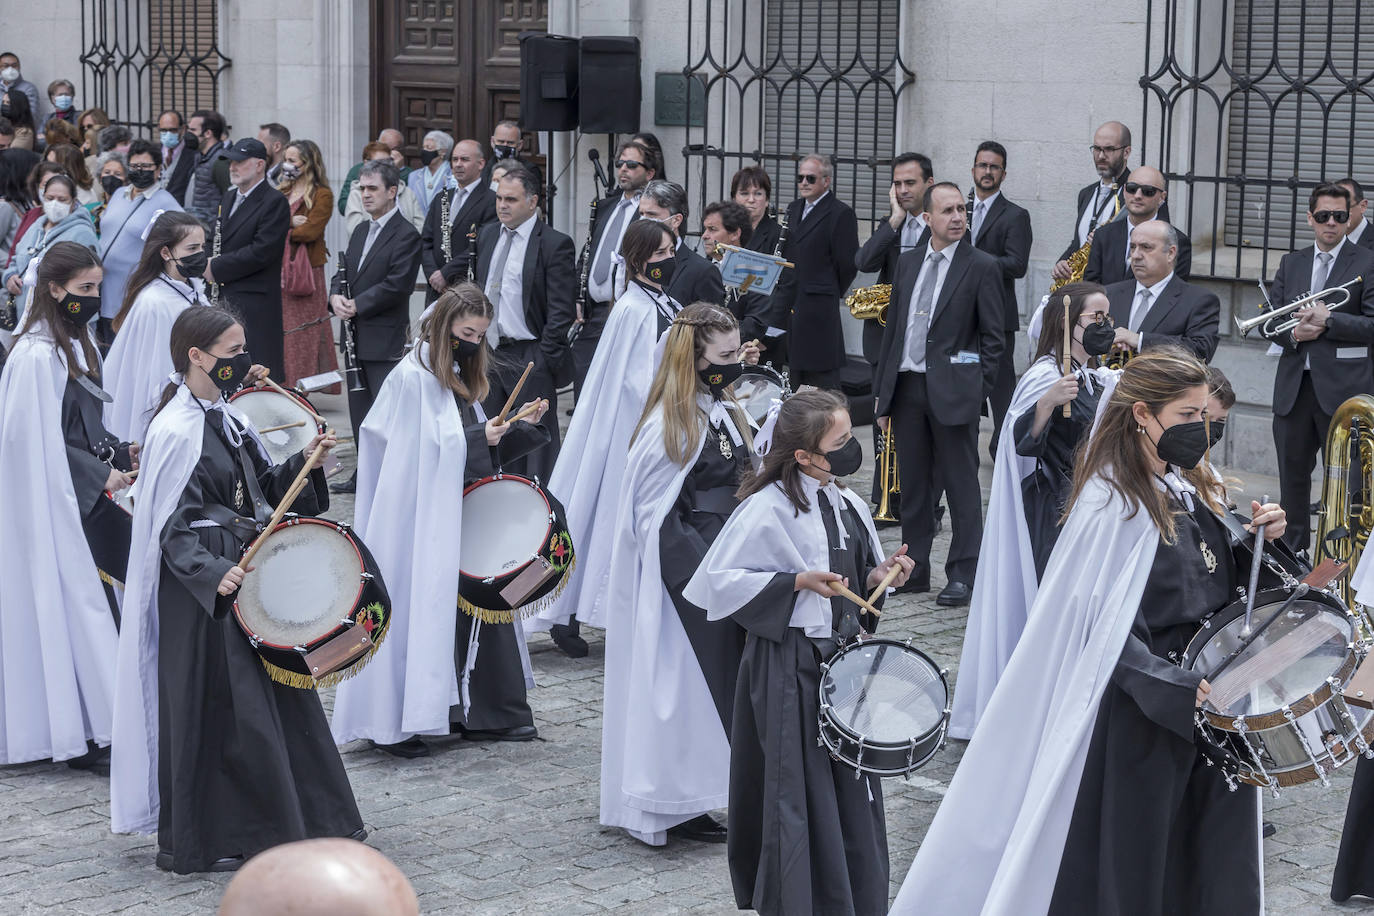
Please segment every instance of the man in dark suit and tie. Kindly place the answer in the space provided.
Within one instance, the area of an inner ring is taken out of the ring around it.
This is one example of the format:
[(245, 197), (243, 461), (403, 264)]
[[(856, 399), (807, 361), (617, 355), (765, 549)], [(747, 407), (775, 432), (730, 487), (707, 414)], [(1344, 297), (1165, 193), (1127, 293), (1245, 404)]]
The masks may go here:
[(290, 227), (290, 208), (286, 198), (265, 180), (267, 150), (256, 138), (243, 138), (222, 154), (229, 160), (230, 189), (223, 195), (212, 227), (210, 247), (212, 254), (205, 271), (204, 280), (220, 284), (220, 300), (233, 306), (243, 319), (247, 346), (255, 361), (270, 368), (272, 377), (285, 379), (281, 291), (281, 269), (286, 237)]
[[(524, 168), (514, 168), (499, 179), (496, 201), (497, 221), (479, 229), (476, 250), (475, 282), (482, 287), (496, 312), (487, 336), (497, 355), (488, 379), (492, 387), (484, 405), (489, 417), (498, 414), (529, 362), (535, 365), (519, 394), (518, 403), (543, 397), (551, 404), (542, 421), (550, 436), (550, 444), (504, 466), (510, 472), (547, 480), (557, 457), (560, 439), (557, 417), (556, 382), (568, 372), (569, 348), (566, 336), (575, 316), (574, 303), (577, 287), (575, 247), (571, 238), (547, 225), (538, 217), (541, 189), (537, 177)], [(466, 259), (445, 268), (450, 283), (462, 282), (462, 277), (453, 275), (460, 267), (465, 276)]]
[(713, 264), (684, 244), (682, 238), (688, 213), (687, 195), (685, 189), (677, 183), (655, 179), (645, 187), (638, 203), (639, 218), (655, 220), (671, 229), (677, 238), (674, 272), (663, 290), (683, 307), (699, 301), (720, 305), (725, 305), (725, 290), (720, 272)]
[(1351, 206), (1349, 193), (1343, 186), (1327, 184), (1311, 191), (1307, 221), (1315, 236), (1315, 244), (1283, 256), (1269, 292), (1270, 302), (1278, 308), (1309, 293), (1340, 286), (1361, 276), (1364, 280), (1349, 287), (1349, 303), (1335, 310), (1320, 302), (1295, 314), (1302, 319), (1297, 326), (1270, 339), (1282, 349), (1275, 376), (1273, 399), (1273, 431), (1279, 466), (1281, 503), (1288, 517), (1288, 531), (1283, 537), (1296, 551), (1310, 548), (1310, 480), (1318, 450), (1323, 449), (1335, 410), (1349, 397), (1374, 391), (1374, 371), (1371, 367), (1370, 348), (1374, 334), (1374, 253), (1349, 241), (1345, 233)]
[[(368, 220), (358, 225), (350, 238), (344, 258), (345, 268), (334, 275), (328, 307), (336, 317), (354, 322), (356, 356), (365, 380), (365, 391), (349, 391), (350, 419), (356, 443), (361, 426), (384, 381), (406, 351), (409, 303), (421, 257), (419, 232), (397, 210), (396, 201), (401, 179), (398, 169), (386, 160), (374, 160), (363, 164), (356, 182)], [(333, 492), (353, 492), (356, 474), (352, 480), (332, 486)], [(350, 289), (347, 297), (342, 290), (345, 274)]]
[(966, 202), (957, 184), (937, 183), (926, 192), (924, 211), (930, 230), (930, 241), (899, 258), (875, 385), (877, 425), (893, 433), (900, 472), (903, 538), (917, 566), (902, 591), (923, 592), (930, 588), (930, 551), (935, 531), (933, 499), (936, 467), (950, 507), (953, 533), (946, 564), (947, 584), (936, 599), (943, 606), (967, 605), (971, 596), (982, 532), (981, 493), (978, 478), (977, 440), (981, 405), (992, 391), (1005, 345), (1002, 270), (996, 258), (966, 242)]
[(828, 158), (814, 152), (799, 160), (797, 175), (798, 197), (787, 209), (788, 234), (781, 255), (795, 266), (784, 270), (773, 293), (774, 326), (788, 329), (786, 341), (778, 348), (786, 352), (792, 386), (807, 384), (826, 389), (839, 389), (839, 371), (846, 359), (839, 304), (857, 273), (855, 257), (859, 250), (855, 212), (831, 193), (832, 167)]
[(1167, 345), (1183, 347), (1204, 362), (1209, 362), (1217, 347), (1220, 317), (1220, 300), (1215, 294), (1185, 281), (1175, 273), (1179, 247), (1176, 230), (1166, 222), (1154, 220), (1137, 227), (1132, 234), (1131, 253), (1132, 278), (1106, 287), (1112, 320), (1116, 326), (1114, 347), (1139, 353), (1144, 349)]
[(1014, 349), (1021, 316), (1015, 293), (1015, 280), (1025, 276), (1028, 266), (1032, 235), (1029, 213), (1023, 208), (1011, 202), (1001, 193), (1000, 188), (1006, 176), (1006, 150), (999, 142), (988, 140), (977, 146), (972, 172), (974, 187), (973, 211), (968, 215), (970, 241), (978, 249), (992, 255), (1001, 267), (1005, 309), (1004, 318), (1005, 346), (999, 364), (998, 375), (989, 399), (994, 428), (989, 450), (995, 461), (1002, 424), (1011, 402), (1016, 383)]
[[(742, 248), (746, 246), (751, 227), (749, 214), (743, 205), (731, 200), (715, 202), (707, 206), (703, 214), (701, 236), (707, 260), (712, 262), (716, 245), (721, 244)], [(734, 286), (725, 289), (725, 305), (739, 321), (741, 340), (746, 343), (754, 340), (765, 341), (770, 313), (769, 296), (747, 291), (742, 293)], [(718, 270), (722, 262), (717, 258), (713, 263)]]
[(1347, 240), (1367, 249), (1374, 250), (1374, 231), (1369, 230), (1369, 224), (1366, 218), (1367, 201), (1364, 195), (1362, 185), (1351, 176), (1334, 183), (1348, 190), (1351, 198), (1349, 216), (1345, 228)]
[[(422, 269), (427, 281), (426, 304), (432, 303), (447, 286), (442, 270), (445, 264), (464, 254), (470, 244), (469, 234), (496, 220), (495, 193), (481, 178), (486, 161), (476, 140), (460, 140), (452, 149), (450, 161), (453, 184), (441, 192), (427, 211), (422, 234)], [(448, 216), (448, 245), (445, 249), (444, 214)]]
[[(1084, 282), (1095, 282), (1107, 286), (1131, 279), (1130, 258), (1130, 242), (1137, 227), (1153, 220), (1167, 220), (1161, 213), (1167, 198), (1167, 182), (1160, 170), (1147, 166), (1141, 166), (1131, 172), (1122, 188), (1124, 196), (1124, 216), (1099, 227), (1095, 234), (1083, 278)], [(1190, 279), (1191, 257), (1191, 242), (1186, 234), (1174, 227), (1178, 240), (1178, 251), (1174, 266), (1175, 274), (1185, 280)]]

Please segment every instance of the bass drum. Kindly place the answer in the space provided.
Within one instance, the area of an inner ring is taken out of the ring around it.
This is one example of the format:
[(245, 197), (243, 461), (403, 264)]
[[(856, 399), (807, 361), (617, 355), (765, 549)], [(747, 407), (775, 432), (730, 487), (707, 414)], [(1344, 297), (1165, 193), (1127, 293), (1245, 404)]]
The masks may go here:
[(744, 365), (742, 375), (733, 383), (733, 390), (736, 400), (756, 424), (762, 424), (774, 399), (784, 399), (790, 392), (786, 378), (769, 365), (758, 366)]
[(298, 393), (290, 391), (283, 394), (269, 387), (247, 387), (229, 397), (229, 402), (245, 414), (257, 430), (272, 429), (290, 424), (300, 424), (259, 434), (274, 464), (281, 464), (307, 447), (316, 435), (326, 430), (315, 421), (316, 413), (308, 399)]
[(576, 559), (562, 504), (534, 481), (518, 475), (504, 474), (479, 480), (464, 489), (460, 554), (460, 582), (458, 603), (461, 610), (488, 623), (506, 623), (536, 613), (557, 595)]

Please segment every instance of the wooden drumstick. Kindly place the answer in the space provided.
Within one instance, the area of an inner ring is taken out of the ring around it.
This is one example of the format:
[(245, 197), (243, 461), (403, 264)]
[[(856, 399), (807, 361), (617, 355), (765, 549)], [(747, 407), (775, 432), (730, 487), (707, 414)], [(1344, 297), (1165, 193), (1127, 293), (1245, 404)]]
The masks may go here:
[(508, 423), (512, 424), (521, 420), (523, 420), (537, 412), (544, 399), (538, 399), (514, 416), (509, 419)]
[[(1066, 376), (1070, 375), (1072, 366), (1071, 347), (1071, 327), (1069, 322), (1070, 296), (1066, 294), (1063, 298), (1063, 349), (1061, 355), (1061, 375)], [(1064, 403), (1062, 410), (1062, 416), (1067, 419), (1071, 417), (1071, 403)]]
[(306, 420), (300, 420), (293, 422), (257, 430), (260, 435), (268, 433), (301, 427), (306, 424)]
[[(293, 396), (293, 392), (289, 392), (265, 374), (261, 380), (265, 382), (278, 393), (289, 396)], [(323, 427), (327, 425), (324, 417), (315, 412), (310, 407), (306, 408), (319, 426)]]
[(496, 419), (498, 425), (502, 425), (506, 423), (506, 417), (513, 406), (522, 387), (534, 367), (533, 361), (529, 361), (522, 375), (516, 385), (511, 392), (504, 406)]
[(844, 585), (838, 580), (833, 580), (828, 583), (831, 589), (837, 594), (847, 598), (857, 605), (863, 608), (876, 617), (881, 617), (880, 612), (868, 601), (856, 594)]
[(256, 554), (304, 487), (308, 476), (320, 459), (325, 449), (323, 440), (316, 447), (274, 511), (265, 528), (254, 541), (237, 565), (246, 572)]
[(895, 563), (879, 585), (873, 590), (868, 599), (870, 605), (883, 595), (887, 588), (891, 586), (901, 572), (901, 566)]

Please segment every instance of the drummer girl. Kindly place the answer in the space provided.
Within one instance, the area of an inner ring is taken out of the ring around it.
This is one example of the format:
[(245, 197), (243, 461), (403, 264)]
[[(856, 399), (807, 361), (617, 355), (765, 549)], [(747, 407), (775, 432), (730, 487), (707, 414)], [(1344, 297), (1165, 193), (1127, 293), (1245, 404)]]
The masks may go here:
[(858, 606), (832, 592), (832, 581), (868, 594), (896, 567), (892, 585), (903, 585), (914, 566), (903, 547), (885, 561), (865, 500), (836, 481), (859, 470), (863, 449), (852, 435), (846, 399), (838, 393), (811, 389), (790, 397), (756, 435), (763, 465), (738, 491), (744, 501), (730, 517), (685, 589), (685, 598), (717, 619), (729, 616), (748, 632), (739, 673), (730, 745), (728, 858), (738, 907), (768, 913), (885, 913), (888, 896), (888, 855), (880, 784), (875, 777), (860, 777), (818, 745), (818, 687), (821, 663), (875, 622), (861, 616)]
[[(181, 873), (234, 870), (247, 858), (270, 846), (311, 837), (364, 835), (358, 808), (316, 692), (274, 683), (231, 613), (238, 587), (250, 572), (237, 561), (256, 533), (254, 519), (265, 521), (319, 444), (327, 450), (336, 444), (332, 431), (317, 435), (304, 451), (273, 467), (249, 421), (224, 399), (244, 382), (250, 368), (243, 327), (229, 312), (215, 307), (184, 310), (172, 324), (170, 342), (175, 374), (148, 429), (145, 464), (134, 493), (137, 508), (119, 656), (112, 784), (112, 821), (116, 832), (158, 832), (157, 867)], [(329, 506), (323, 473), (316, 466), (291, 509), (310, 515)]]
[(478, 286), (464, 282), (445, 291), (422, 317), (418, 342), (385, 381), (360, 431), (355, 529), (379, 563), (393, 606), (386, 647), (359, 675), (339, 685), (331, 728), (339, 744), (363, 738), (395, 756), (413, 758), (430, 754), (420, 736), (460, 733), (473, 740), (527, 741), (537, 736), (526, 694), (527, 676), (523, 639), (513, 623), (478, 623), (457, 610), (464, 482), (494, 474), (497, 467), (547, 444), (549, 434), (538, 424), (549, 404), (543, 400), (527, 402), (518, 412), (531, 411), (519, 423), (486, 417), (480, 404), (488, 393), (487, 373), (491, 352), (486, 337), (494, 309)]

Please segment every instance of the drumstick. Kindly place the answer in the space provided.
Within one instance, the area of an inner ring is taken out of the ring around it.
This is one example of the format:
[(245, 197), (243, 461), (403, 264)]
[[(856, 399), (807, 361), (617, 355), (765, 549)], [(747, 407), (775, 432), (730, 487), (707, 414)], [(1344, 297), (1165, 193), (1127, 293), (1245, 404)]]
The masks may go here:
[[(267, 375), (263, 375), (261, 380), (265, 382), (278, 393), (292, 397), (292, 393), (286, 390)], [(326, 426), (326, 419), (308, 407), (306, 408), (319, 426)]]
[(901, 566), (895, 563), (879, 585), (873, 591), (867, 600), (870, 605), (878, 599), (895, 580), (901, 573)]
[(857, 605), (863, 608), (876, 617), (881, 617), (880, 612), (868, 601), (856, 594), (845, 586), (838, 580), (833, 580), (828, 583), (831, 588), (837, 594), (847, 598)]
[(299, 420), (294, 422), (261, 429), (258, 430), (259, 435), (294, 428), (305, 426), (306, 420)]
[(513, 406), (522, 387), (532, 370), (534, 365), (533, 361), (529, 361), (522, 375), (509, 396), (496, 421), (498, 425), (502, 425), (506, 423), (506, 416)]
[(316, 447), (274, 511), (265, 528), (253, 542), (237, 565), (246, 572), (250, 565), (252, 559), (275, 528), (304, 487), (309, 474), (321, 457), (326, 447), (322, 440)]
[[(1061, 355), (1061, 375), (1068, 376), (1071, 372), (1072, 361), (1071, 352), (1071, 328), (1069, 322), (1070, 296), (1066, 295), (1063, 298), (1063, 347)], [(1062, 416), (1067, 419), (1071, 417), (1071, 403), (1064, 403), (1062, 410)]]
[(544, 399), (539, 399), (532, 403), (517, 414), (509, 419), (508, 423), (512, 424), (519, 421), (527, 418), (537, 412)]

